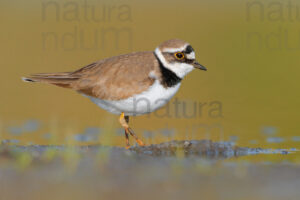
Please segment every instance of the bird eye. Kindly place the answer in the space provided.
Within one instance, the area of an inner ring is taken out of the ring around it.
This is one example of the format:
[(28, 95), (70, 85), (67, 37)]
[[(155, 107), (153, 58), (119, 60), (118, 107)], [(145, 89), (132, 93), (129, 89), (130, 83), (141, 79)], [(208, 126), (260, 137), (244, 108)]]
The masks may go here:
[(180, 52), (178, 52), (174, 54), (176, 58), (180, 60), (184, 59), (184, 54)]

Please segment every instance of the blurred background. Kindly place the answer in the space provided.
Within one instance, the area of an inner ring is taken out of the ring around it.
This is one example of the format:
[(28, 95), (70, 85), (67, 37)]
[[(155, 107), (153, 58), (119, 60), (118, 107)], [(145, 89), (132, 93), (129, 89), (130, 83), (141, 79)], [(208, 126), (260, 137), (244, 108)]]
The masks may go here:
[[(299, 79), (300, 67), (300, 3), (296, 0), (283, 1), (271, 0), (260, 1), (252, 0), (235, 1), (209, 0), (164, 1), (112, 0), (0, 0), (0, 7), (0, 170), (0, 199), (52, 199), (132, 199), (136, 198), (151, 199), (229, 199), (299, 199), (300, 172), (299, 168), (300, 120), (300, 83)], [(48, 85), (21, 82), (21, 77), (36, 73), (73, 71), (100, 59), (137, 51), (153, 51), (162, 41), (178, 37), (190, 43), (195, 48), (197, 60), (209, 71), (194, 71), (186, 76), (179, 91), (167, 106), (149, 115), (131, 118), (130, 125), (146, 144), (157, 144), (174, 140), (200, 140), (191, 142), (174, 142), (142, 148), (134, 147), (125, 151), (124, 133), (118, 122), (118, 117), (99, 108), (88, 99), (73, 91)], [(157, 150), (161, 156), (152, 156)], [(197, 154), (189, 156), (188, 151)]]
[[(208, 72), (194, 71), (186, 77), (179, 91), (168, 106), (148, 116), (135, 117), (131, 119), (131, 125), (140, 137), (144, 138), (147, 144), (178, 139), (212, 139), (216, 141), (232, 141), (241, 146), (282, 148), (299, 146), (300, 136), (300, 109), (299, 54), (300, 50), (299, 7), (297, 0), (288, 2), (268, 0), (263, 2), (250, 0), (242, 1), (197, 1), (193, 0), (181, 1), (155, 1), (75, 0), (12, 1), (2, 0), (0, 8), (1, 29), (0, 34), (1, 73), (0, 86), (1, 93), (0, 104), (0, 140), (8, 143), (27, 144), (99, 144), (124, 146), (124, 137), (119, 125), (117, 117), (99, 108), (84, 97), (70, 90), (47, 85), (25, 83), (21, 81), (21, 77), (32, 73), (72, 71), (98, 60), (135, 51), (152, 51), (163, 41), (174, 38), (179, 38), (187, 41), (195, 48), (197, 60), (207, 68)], [(177, 112), (174, 107), (174, 101), (181, 101)]]

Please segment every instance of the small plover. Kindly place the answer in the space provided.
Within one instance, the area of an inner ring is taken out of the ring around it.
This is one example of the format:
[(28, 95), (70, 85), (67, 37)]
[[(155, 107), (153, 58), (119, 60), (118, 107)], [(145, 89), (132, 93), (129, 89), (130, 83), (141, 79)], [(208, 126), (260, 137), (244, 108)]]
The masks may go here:
[(177, 92), (181, 84), (182, 79), (190, 72), (194, 69), (206, 70), (207, 69), (196, 61), (194, 50), (190, 44), (182, 40), (177, 39), (173, 39), (164, 42), (157, 47), (154, 51), (142, 52), (137, 52), (113, 57), (95, 62), (73, 72), (53, 73), (46, 73), (34, 74), (28, 77), (22, 79), (27, 82), (38, 82), (45, 83), (72, 89), (89, 98), (100, 107), (114, 114), (120, 115), (119, 122), (125, 130), (126, 148), (129, 148), (129, 134), (133, 136), (138, 144), (143, 146), (144, 144), (135, 134), (128, 124), (130, 116), (146, 114), (154, 111), (165, 105)]

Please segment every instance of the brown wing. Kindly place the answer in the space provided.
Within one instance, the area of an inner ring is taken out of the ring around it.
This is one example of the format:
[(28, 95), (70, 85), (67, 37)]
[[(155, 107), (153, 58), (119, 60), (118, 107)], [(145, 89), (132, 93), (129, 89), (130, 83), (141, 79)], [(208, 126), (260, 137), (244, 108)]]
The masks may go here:
[(71, 84), (71, 88), (83, 94), (105, 100), (119, 100), (128, 98), (133, 95), (138, 94), (148, 89), (153, 84), (154, 80), (153, 78), (149, 77), (149, 73), (153, 71), (157, 72), (158, 64), (152, 52), (137, 52), (139, 53), (134, 53), (110, 58), (93, 63), (74, 72), (70, 73), (70, 77), (81, 77)]

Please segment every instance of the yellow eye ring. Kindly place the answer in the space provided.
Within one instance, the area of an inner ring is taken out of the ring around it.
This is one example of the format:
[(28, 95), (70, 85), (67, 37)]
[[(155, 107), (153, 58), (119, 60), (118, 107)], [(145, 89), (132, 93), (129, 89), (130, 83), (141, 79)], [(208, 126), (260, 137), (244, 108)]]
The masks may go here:
[(173, 55), (179, 60), (183, 60), (185, 57), (183, 53), (179, 52), (178, 52)]

